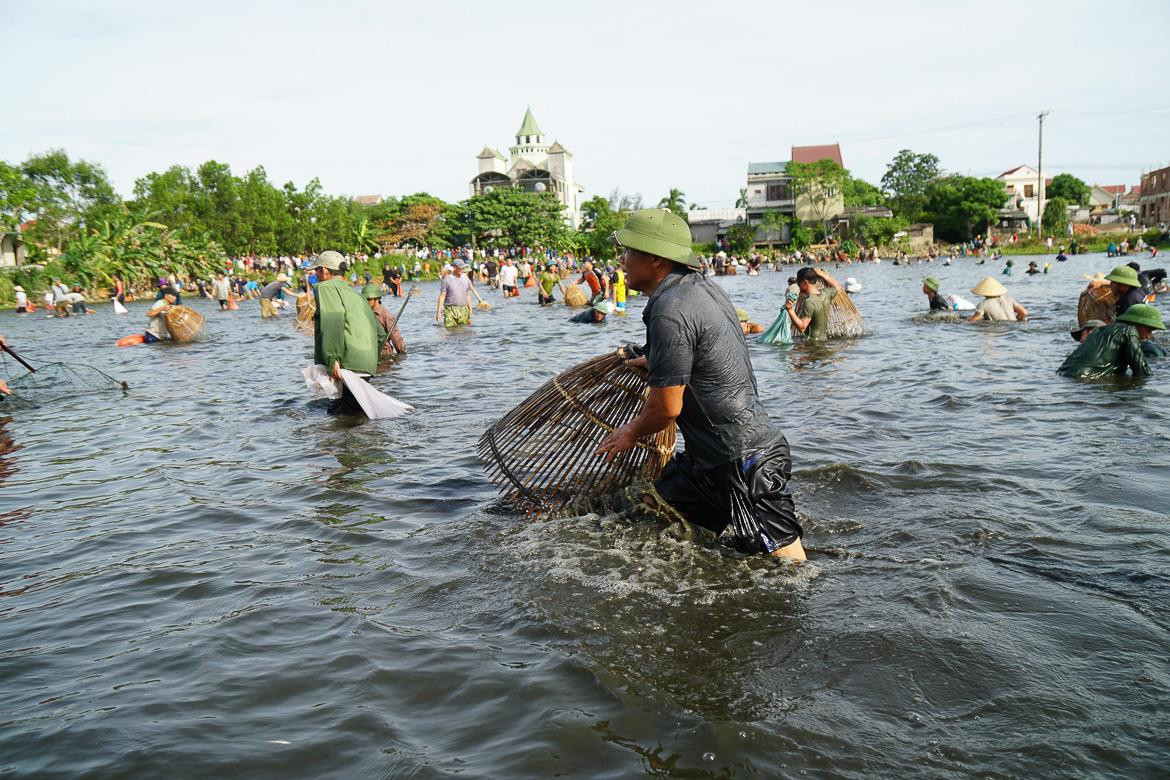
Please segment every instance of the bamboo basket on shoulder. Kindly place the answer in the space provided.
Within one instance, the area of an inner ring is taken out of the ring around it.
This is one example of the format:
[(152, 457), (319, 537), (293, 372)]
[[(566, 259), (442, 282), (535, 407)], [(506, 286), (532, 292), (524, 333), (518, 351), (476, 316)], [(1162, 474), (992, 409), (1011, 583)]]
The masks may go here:
[(1114, 321), (1118, 296), (1107, 283), (1100, 285), (1091, 285), (1082, 292), (1078, 301), (1078, 325), (1082, 327), (1087, 320), (1096, 319), (1108, 323)]
[(194, 341), (201, 333), (204, 325), (204, 317), (192, 309), (180, 305), (170, 306), (165, 315), (167, 329), (173, 341), (180, 343)]
[(865, 335), (865, 326), (864, 319), (847, 292), (841, 290), (834, 296), (829, 309), (829, 321), (827, 334), (830, 339), (846, 338), (855, 338)]
[(577, 285), (573, 285), (566, 289), (564, 300), (566, 305), (577, 308), (585, 306), (588, 302), (589, 298), (582, 288)]
[(636, 445), (609, 462), (593, 453), (605, 436), (633, 419), (641, 410), (649, 386), (643, 371), (629, 367), (619, 351), (590, 359), (554, 377), (489, 428), (478, 440), (477, 450), (491, 481), (497, 485), (503, 497), (530, 518), (561, 512), (573, 500), (583, 497), (600, 498), (613, 495), (637, 479), (655, 480), (674, 453), (675, 426), (639, 440)]

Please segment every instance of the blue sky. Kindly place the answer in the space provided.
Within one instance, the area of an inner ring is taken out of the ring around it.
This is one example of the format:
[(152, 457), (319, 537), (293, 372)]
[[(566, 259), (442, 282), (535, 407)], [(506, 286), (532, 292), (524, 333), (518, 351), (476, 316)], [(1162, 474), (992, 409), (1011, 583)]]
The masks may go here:
[(1098, 2), (734, 2), (273, 2), (0, 2), (7, 63), (5, 113), (0, 125), (0, 158), (15, 162), (53, 146), (104, 165), (123, 194), (146, 172), (217, 159), (240, 173), (262, 164), (273, 181), (303, 184), (315, 175), (334, 194), (430, 192), (446, 199), (465, 198), (478, 151), (486, 144), (505, 152), (528, 104), (548, 136), (570, 148), (587, 197), (619, 188), (655, 201), (673, 186), (704, 206), (731, 206), (749, 160), (787, 159), (790, 145), (841, 142), (846, 168), (875, 184), (898, 149), (934, 152), (948, 171), (993, 176), (1020, 163), (1036, 164), (1037, 111), (1052, 110), (1045, 124), (1045, 172), (1069, 171), (1091, 182), (1136, 184), (1142, 170), (1170, 164), (1169, 1), (1137, 0), (1117, 6)]

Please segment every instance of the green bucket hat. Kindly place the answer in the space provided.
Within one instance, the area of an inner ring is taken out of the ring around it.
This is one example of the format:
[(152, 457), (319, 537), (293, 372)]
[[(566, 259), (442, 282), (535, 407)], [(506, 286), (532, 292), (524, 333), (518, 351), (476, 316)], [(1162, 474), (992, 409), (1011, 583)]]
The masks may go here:
[(747, 322), (750, 318), (750, 316), (746, 309), (740, 308), (737, 307), (735, 310), (737, 318), (740, 322)]
[(1115, 282), (1132, 287), (1141, 287), (1141, 283), (1138, 278), (1137, 272), (1132, 268), (1126, 265), (1122, 265), (1114, 268), (1105, 278), (1108, 281)]
[(690, 228), (685, 220), (667, 209), (650, 208), (639, 210), (630, 215), (624, 227), (615, 232), (614, 237), (618, 244), (675, 262), (691, 268), (700, 268), (700, 260), (692, 253)]
[(934, 277), (926, 277), (923, 281), (923, 285), (927, 287), (937, 293), (940, 287), (940, 280)]
[(1123, 314), (1117, 317), (1118, 321), (1149, 327), (1156, 330), (1166, 330), (1160, 311), (1154, 306), (1147, 304), (1133, 304)]
[(368, 300), (376, 298), (381, 299), (384, 293), (381, 287), (376, 284), (370, 283), (363, 286), (362, 293), (363, 297)]

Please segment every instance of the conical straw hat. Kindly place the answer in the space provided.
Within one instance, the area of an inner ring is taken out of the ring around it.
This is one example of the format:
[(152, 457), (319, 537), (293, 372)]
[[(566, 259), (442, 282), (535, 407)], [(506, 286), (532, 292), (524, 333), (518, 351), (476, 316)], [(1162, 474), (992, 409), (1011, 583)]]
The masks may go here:
[(977, 295), (990, 298), (1001, 296), (1007, 293), (1006, 289), (1001, 283), (991, 276), (987, 276), (980, 283), (971, 289), (971, 292)]

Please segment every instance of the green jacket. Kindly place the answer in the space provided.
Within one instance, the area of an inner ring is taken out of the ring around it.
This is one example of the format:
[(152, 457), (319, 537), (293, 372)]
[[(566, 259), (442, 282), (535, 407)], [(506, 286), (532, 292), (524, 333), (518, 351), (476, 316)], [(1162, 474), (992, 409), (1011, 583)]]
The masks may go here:
[(373, 375), (377, 371), (378, 354), (386, 333), (367, 303), (342, 278), (332, 278), (316, 285), (315, 292), (317, 307), (314, 317), (314, 361), (329, 369), (336, 360), (344, 369)]
[(1058, 369), (1058, 373), (1065, 376), (1084, 378), (1097, 378), (1113, 375), (1123, 375), (1130, 369), (1134, 376), (1147, 376), (1151, 373), (1142, 351), (1141, 341), (1134, 326), (1124, 322), (1116, 322), (1110, 325), (1095, 329), (1065, 360)]

